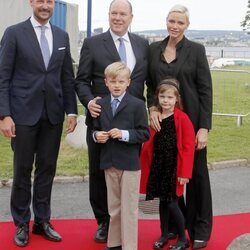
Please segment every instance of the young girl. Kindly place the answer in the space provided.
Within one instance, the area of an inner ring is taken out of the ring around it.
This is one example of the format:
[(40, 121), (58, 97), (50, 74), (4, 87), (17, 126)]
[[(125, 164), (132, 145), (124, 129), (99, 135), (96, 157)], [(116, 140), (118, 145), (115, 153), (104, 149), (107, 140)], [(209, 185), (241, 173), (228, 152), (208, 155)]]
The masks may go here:
[(195, 145), (195, 137), (193, 125), (188, 117), (184, 112), (180, 110), (181, 106), (181, 101), (179, 91), (179, 82), (175, 79), (164, 79), (159, 85), (156, 91), (155, 105), (161, 113), (161, 131), (155, 132), (152, 128), (150, 139), (143, 146), (141, 154), (141, 165), (142, 171), (141, 188), (141, 192), (146, 192), (146, 200), (151, 200), (158, 196), (160, 200), (160, 207), (159, 209), (161, 225), (161, 237), (154, 243), (153, 248), (158, 249), (162, 248), (168, 241), (168, 224), (169, 217), (170, 215), (173, 219), (177, 229), (178, 237), (177, 243), (168, 248), (172, 250), (181, 250), (189, 247), (189, 243), (185, 234), (185, 226), (184, 217), (178, 205), (178, 197), (182, 195), (184, 190), (184, 185), (189, 182), (192, 174), (192, 170)]

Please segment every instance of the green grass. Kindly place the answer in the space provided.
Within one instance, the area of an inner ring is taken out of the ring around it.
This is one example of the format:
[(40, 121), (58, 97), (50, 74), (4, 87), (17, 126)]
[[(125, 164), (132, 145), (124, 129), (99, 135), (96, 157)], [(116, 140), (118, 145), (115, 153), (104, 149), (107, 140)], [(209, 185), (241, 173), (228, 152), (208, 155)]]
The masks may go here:
[[(87, 151), (84, 149), (74, 149), (67, 145), (64, 140), (64, 135), (62, 139), (59, 155), (57, 167), (57, 175), (64, 176), (73, 176), (78, 175), (83, 176), (88, 174), (88, 170)], [(10, 145), (10, 140), (0, 136), (0, 180), (8, 179), (12, 177), (12, 160), (13, 154)]]
[[(250, 160), (250, 133), (249, 135), (250, 127), (250, 115), (243, 118), (243, 125), (240, 127), (236, 127), (236, 117), (213, 116), (213, 127), (209, 134), (208, 151), (208, 158), (209, 162), (242, 158)], [(212, 71), (213, 87), (213, 112), (233, 114), (248, 114), (250, 111), (250, 66), (246, 66), (242, 67), (238, 66), (231, 66), (224, 68), (227, 70), (244, 70), (249, 73), (235, 72)]]
[(7, 179), (12, 176), (12, 158), (13, 154), (10, 147), (10, 140), (6, 139), (1, 136), (0, 137), (0, 179)]
[[(240, 158), (244, 158), (250, 161), (250, 116), (243, 118), (243, 125), (240, 127), (236, 127), (236, 117), (213, 116), (213, 127), (209, 134), (208, 149), (208, 162), (212, 162), (224, 160), (231, 160)], [(214, 106), (214, 112), (233, 113), (239, 113), (244, 114), (250, 112), (250, 74), (233, 72), (216, 72), (212, 71), (213, 84)], [(66, 144), (63, 136), (59, 155), (57, 171), (57, 175), (71, 176), (78, 175), (85, 176), (88, 172), (88, 167), (87, 154), (86, 150), (82, 149), (75, 150)], [(12, 177), (12, 152), (10, 148), (10, 140), (0, 137), (0, 180), (7, 179)], [(237, 69), (250, 71), (250, 67), (238, 67), (228, 67), (228, 69)], [(79, 112), (82, 113), (82, 108)]]
[(249, 68), (249, 73), (237, 72), (212, 71), (213, 85), (213, 112), (233, 113), (237, 113), (244, 114), (250, 112), (250, 65)]
[(57, 175), (64, 176), (71, 176), (78, 175), (83, 176), (87, 174), (88, 174), (88, 160), (87, 151), (83, 149), (73, 149), (63, 141), (62, 141), (59, 155), (57, 171)]
[(208, 145), (208, 160), (210, 163), (213, 162), (225, 160), (244, 159), (250, 160), (250, 117), (244, 118), (243, 121), (243, 125), (240, 127), (236, 127), (236, 117), (225, 117), (213, 116), (213, 129), (209, 132)]

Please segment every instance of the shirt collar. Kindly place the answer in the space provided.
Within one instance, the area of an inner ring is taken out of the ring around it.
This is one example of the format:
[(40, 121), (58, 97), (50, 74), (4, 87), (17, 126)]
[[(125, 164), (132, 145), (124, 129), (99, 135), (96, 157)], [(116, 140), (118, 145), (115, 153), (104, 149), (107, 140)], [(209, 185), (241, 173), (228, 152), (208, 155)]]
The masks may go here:
[[(34, 28), (43, 26), (42, 25), (34, 18), (33, 14), (30, 19), (31, 23), (33, 27)], [(47, 22), (44, 26), (46, 26), (49, 30), (51, 27), (51, 26), (49, 22)]]
[(185, 40), (185, 36), (183, 36), (183, 37), (178, 43), (176, 46), (176, 48), (177, 50), (182, 47), (183, 47), (184, 42)]
[[(169, 36), (167, 37), (161, 42), (160, 46), (162, 51), (164, 51), (167, 45), (169, 40)], [(185, 38), (186, 39), (184, 35), (183, 37), (176, 45), (176, 50), (177, 50), (182, 47), (185, 42)]]
[[(120, 37), (122, 36), (119, 36), (116, 34), (110, 29), (109, 30), (111, 35), (115, 43)], [(129, 42), (130, 40), (129, 39), (128, 32), (126, 32), (122, 37), (125, 41)]]
[(123, 98), (126, 93), (126, 90), (121, 96), (117, 97), (115, 97), (111, 95), (111, 103), (114, 99), (118, 99), (119, 101), (120, 102), (121, 102)]

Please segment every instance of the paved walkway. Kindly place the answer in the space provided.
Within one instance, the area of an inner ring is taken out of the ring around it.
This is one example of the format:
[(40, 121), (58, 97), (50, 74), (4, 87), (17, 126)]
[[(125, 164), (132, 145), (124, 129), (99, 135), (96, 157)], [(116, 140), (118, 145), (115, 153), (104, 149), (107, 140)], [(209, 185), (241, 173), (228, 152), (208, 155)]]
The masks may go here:
[[(246, 167), (237, 166), (239, 167), (223, 168), (214, 170), (210, 170), (210, 175), (213, 198), (213, 205), (214, 215), (230, 214), (246, 212), (250, 212), (250, 201), (249, 197), (250, 183), (250, 166)], [(53, 187), (52, 200), (52, 218), (93, 218), (93, 214), (88, 199), (88, 182), (66, 183), (58, 183), (56, 182)], [(0, 188), (0, 221), (6, 221), (11, 220), (11, 217), (9, 209), (9, 198), (11, 189), (5, 186)], [(140, 210), (140, 218), (158, 218), (158, 215), (145, 215)]]

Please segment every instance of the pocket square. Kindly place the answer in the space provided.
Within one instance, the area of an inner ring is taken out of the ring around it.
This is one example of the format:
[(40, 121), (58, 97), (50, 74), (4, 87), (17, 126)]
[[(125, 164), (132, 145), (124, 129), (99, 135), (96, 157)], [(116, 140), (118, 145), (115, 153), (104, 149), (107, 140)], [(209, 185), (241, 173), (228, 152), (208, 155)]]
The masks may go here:
[(58, 50), (65, 50), (67, 48), (65, 47), (62, 47), (58, 48)]

